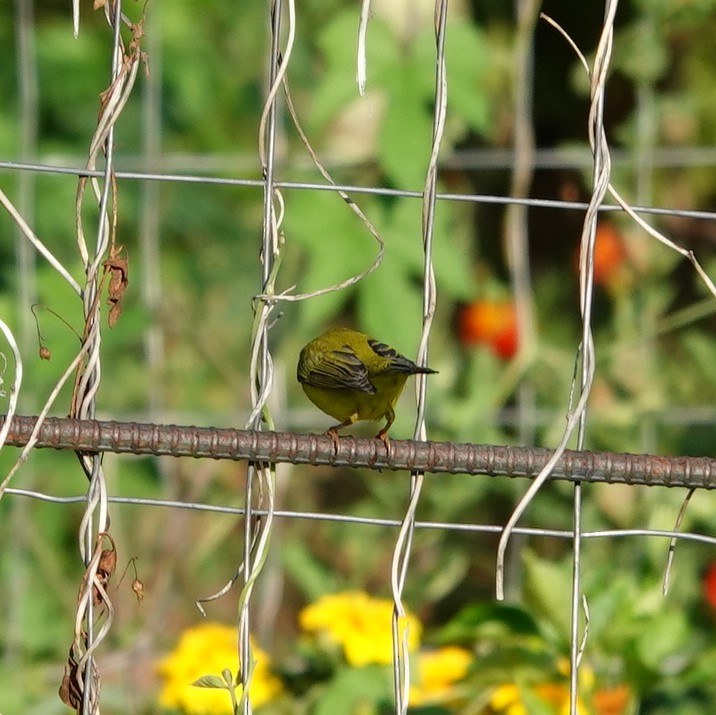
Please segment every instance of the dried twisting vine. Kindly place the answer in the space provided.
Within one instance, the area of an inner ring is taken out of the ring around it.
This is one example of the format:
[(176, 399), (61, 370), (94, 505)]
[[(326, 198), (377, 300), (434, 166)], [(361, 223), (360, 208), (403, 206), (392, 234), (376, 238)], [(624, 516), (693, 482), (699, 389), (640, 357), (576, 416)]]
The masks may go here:
[[(69, 416), (79, 419), (95, 418), (96, 398), (101, 381), (102, 292), (108, 282), (110, 308), (108, 319), (111, 328), (121, 315), (121, 299), (128, 280), (128, 262), (122, 247), (116, 243), (118, 212), (117, 185), (113, 167), (113, 142), (114, 128), (132, 91), (139, 68), (146, 59), (141, 50), (143, 19), (134, 25), (122, 13), (121, 0), (95, 2), (95, 9), (103, 9), (112, 34), (112, 78), (109, 86), (100, 96), (100, 107), (96, 129), (90, 143), (85, 169), (94, 173), (102, 156), (104, 160), (103, 178), (85, 175), (80, 177), (76, 194), (75, 215), (78, 248), (85, 274), (81, 289), (84, 323), (81, 339), (82, 347), (73, 364), (76, 368)], [(111, 536), (106, 484), (100, 454), (78, 452), (80, 463), (89, 481), (85, 511), (80, 526), (79, 543), (85, 571), (79, 590), (73, 639), (59, 692), (62, 701), (83, 715), (99, 713), (100, 675), (93, 655), (109, 631), (114, 610), (107, 588), (116, 566), (117, 552)], [(88, 184), (99, 210), (99, 220), (92, 239), (88, 239), (83, 212)], [(122, 28), (129, 28), (130, 42), (124, 43)]]

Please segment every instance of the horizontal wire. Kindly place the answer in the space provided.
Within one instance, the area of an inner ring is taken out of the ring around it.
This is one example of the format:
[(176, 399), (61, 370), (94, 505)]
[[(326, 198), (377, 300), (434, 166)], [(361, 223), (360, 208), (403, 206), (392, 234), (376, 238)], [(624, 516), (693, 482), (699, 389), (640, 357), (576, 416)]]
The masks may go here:
[[(241, 507), (234, 507), (196, 502), (188, 502), (173, 500), (133, 497), (109, 496), (108, 501), (118, 504), (148, 507), (173, 508), (238, 516), (244, 516), (245, 510)], [(611, 529), (582, 532), (582, 537), (595, 539), (629, 537), (644, 537), (675, 538), (708, 544), (716, 546), (716, 537), (698, 533), (653, 529)], [(401, 521), (394, 519), (290, 510), (274, 510), (274, 516), (282, 518), (344, 523), (397, 528), (401, 526)], [(416, 521), (416, 528), (490, 534), (500, 534), (504, 528), (498, 525), (429, 521)], [(5, 493), (18, 497), (24, 497), (46, 502), (64, 505), (86, 502), (86, 495), (57, 496), (37, 491), (18, 488), (8, 488)], [(529, 536), (550, 537), (566, 539), (573, 539), (572, 530), (531, 527), (516, 527), (513, 533)], [(265, 515), (265, 510), (252, 509), (252, 514), (259, 516)]]
[[(535, 478), (554, 452), (547, 448), (467, 444), (444, 442), (405, 440), (391, 440), (389, 450), (381, 440), (342, 437), (336, 441), (325, 435), (251, 431), (230, 429), (131, 422), (84, 420), (48, 417), (41, 424), (35, 446), (39, 448), (67, 449), (82, 452), (107, 452), (165, 456), (223, 459), (240, 461), (323, 465), (337, 467), (361, 467), (373, 469)], [(644, 485), (716, 489), (716, 459), (700, 457), (644, 455), (567, 450), (555, 466), (550, 478), (575, 482), (640, 484)], [(36, 425), (36, 417), (14, 416), (6, 439), (8, 444), (20, 447), (26, 446)]]
[[(165, 152), (160, 156), (152, 157), (151, 164), (168, 170), (189, 166), (195, 171), (226, 173), (233, 172), (239, 168), (256, 169), (255, 155), (246, 153), (199, 154), (175, 152)], [(482, 147), (471, 149), (460, 149), (440, 158), (439, 167), (443, 169), (484, 170), (512, 170), (515, 161), (513, 148)], [(716, 147), (709, 145), (702, 146), (656, 147), (649, 151), (649, 165), (657, 170), (675, 168), (684, 169), (716, 165)], [(589, 147), (539, 147), (534, 151), (532, 163), (535, 169), (590, 169), (593, 164), (593, 155)], [(624, 149), (615, 149), (610, 151), (613, 167), (636, 167), (636, 162), (633, 151)], [(330, 169), (344, 170), (357, 168), (360, 164), (326, 152), (323, 164)], [(122, 164), (130, 166), (146, 164), (148, 159), (143, 155), (124, 154), (121, 158)], [(292, 157), (291, 167), (298, 169), (313, 168), (313, 164), (301, 157)], [(53, 159), (78, 162), (80, 158), (68, 153), (62, 154), (52, 153)], [(19, 166), (22, 170), (28, 165), (22, 162)]]
[[(677, 168), (681, 169), (716, 165), (716, 147), (710, 145), (685, 147), (655, 147), (649, 151), (649, 165), (655, 169), (670, 168)], [(466, 169), (513, 169), (515, 160), (514, 150), (510, 148), (487, 148), (461, 150), (443, 158), (440, 167)], [(573, 148), (539, 148), (534, 151), (533, 162), (534, 169), (591, 169), (595, 158), (589, 148), (571, 147)], [(612, 166), (636, 167), (636, 162), (633, 150), (610, 149), (610, 154)]]
[[(535, 208), (552, 208), (562, 210), (586, 210), (588, 204), (584, 202), (531, 198), (520, 198), (498, 195), (478, 194), (436, 193), (437, 200), (447, 201), (506, 205), (523, 205)], [(198, 184), (245, 187), (263, 189), (264, 183), (261, 179), (244, 179), (182, 174), (124, 171), (117, 170), (114, 175), (120, 179), (189, 183)], [(378, 187), (369, 187), (356, 185), (324, 184), (311, 182), (277, 181), (273, 184), (279, 188), (291, 190), (340, 191), (353, 194), (376, 195), (407, 198), (422, 198), (422, 192)], [(6, 161), (0, 161), (0, 169), (21, 170), (89, 177), (102, 175), (102, 171), (90, 171), (85, 169)], [(716, 220), (716, 212), (697, 210), (640, 206), (631, 206), (635, 212), (651, 215), (670, 216), (708, 220)], [(620, 206), (611, 204), (602, 204), (598, 210), (605, 212), (619, 212), (623, 210)]]

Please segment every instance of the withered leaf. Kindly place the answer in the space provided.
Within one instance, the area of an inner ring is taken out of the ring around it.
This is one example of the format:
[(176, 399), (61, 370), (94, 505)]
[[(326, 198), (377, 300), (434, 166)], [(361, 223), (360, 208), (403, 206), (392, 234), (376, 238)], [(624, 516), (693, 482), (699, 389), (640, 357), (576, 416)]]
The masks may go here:
[(82, 704), (82, 693), (79, 687), (77, 676), (77, 661), (74, 652), (74, 647), (71, 647), (69, 652), (68, 661), (65, 665), (64, 670), (64, 674), (58, 692), (59, 697), (63, 703), (79, 712)]
[(137, 599), (138, 603), (142, 603), (144, 596), (144, 585), (142, 581), (137, 578), (135, 578), (132, 584), (132, 589)]
[(104, 272), (110, 274), (108, 289), (108, 294), (107, 303), (110, 307), (108, 318), (108, 323), (110, 328), (114, 327), (119, 319), (122, 311), (121, 302), (124, 294), (128, 286), (128, 260), (127, 256), (121, 254), (125, 250), (123, 245), (113, 248), (108, 259), (103, 262)]
[(115, 548), (104, 549), (100, 557), (98, 568), (99, 573), (109, 578), (115, 571), (117, 560), (117, 554)]

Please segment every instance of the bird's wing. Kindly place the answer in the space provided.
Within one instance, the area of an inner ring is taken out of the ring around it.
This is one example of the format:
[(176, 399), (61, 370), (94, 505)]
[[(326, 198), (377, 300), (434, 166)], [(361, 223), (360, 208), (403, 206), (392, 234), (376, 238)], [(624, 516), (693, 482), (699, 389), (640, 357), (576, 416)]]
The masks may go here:
[(374, 352), (380, 357), (388, 360), (389, 362), (382, 372), (393, 373), (414, 374), (420, 372), (432, 372), (434, 371), (421, 368), (412, 361), (399, 353), (388, 345), (370, 338), (368, 343)]
[(375, 395), (376, 389), (369, 380), (367, 369), (352, 349), (346, 345), (340, 348), (326, 352), (316, 352), (303, 360), (298, 372), (298, 378), (300, 382), (316, 387), (334, 389), (350, 389)]

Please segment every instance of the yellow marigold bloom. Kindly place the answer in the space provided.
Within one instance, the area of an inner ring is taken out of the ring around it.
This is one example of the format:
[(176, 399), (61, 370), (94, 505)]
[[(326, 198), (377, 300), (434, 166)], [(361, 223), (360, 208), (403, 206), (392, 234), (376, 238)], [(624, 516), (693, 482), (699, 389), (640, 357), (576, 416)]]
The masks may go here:
[[(299, 616), (300, 626), (305, 632), (323, 634), (342, 647), (347, 662), (354, 666), (362, 666), (373, 663), (387, 664), (392, 662), (392, 625), (393, 602), (389, 600), (375, 599), (362, 592), (344, 592), (322, 596), (315, 602), (302, 610)], [(422, 628), (418, 618), (408, 613), (401, 621), (401, 633), (407, 628), (409, 652), (415, 651), (419, 647)]]
[(410, 696), (410, 706), (416, 706), (430, 704), (445, 703), (454, 697), (454, 684), (465, 676), (473, 657), (470, 652), (462, 648), (454, 646), (448, 646), (432, 651), (427, 651), (419, 653), (417, 663), (417, 683), (411, 687)]
[[(582, 665), (579, 669), (578, 677), (579, 687), (580, 690), (592, 690), (595, 684), (595, 675), (593, 670), (587, 665)], [(558, 672), (567, 678), (569, 678), (571, 667), (569, 658), (564, 657), (559, 659), (557, 666)]]
[[(225, 669), (230, 669), (234, 678), (239, 668), (237, 628), (217, 623), (208, 622), (184, 630), (176, 648), (158, 663), (158, 670), (164, 682), (159, 698), (159, 703), (162, 707), (179, 709), (188, 715), (231, 715), (232, 711), (230, 695), (225, 689), (198, 687), (191, 684), (203, 676), (210, 675), (220, 676)], [(268, 656), (262, 650), (253, 647), (253, 657), (255, 662), (250, 689), (252, 706), (257, 707), (275, 697), (281, 690), (280, 681), (270, 673)], [(237, 689), (237, 698), (241, 696), (240, 685)]]
[[(489, 702), (490, 708), (501, 715), (528, 715), (527, 709), (523, 702), (520, 687), (515, 684), (509, 683), (500, 686), (494, 691)], [(569, 687), (562, 683), (544, 683), (534, 686), (533, 692), (541, 699), (551, 706), (555, 715), (570, 715), (570, 700)], [(579, 699), (577, 705), (577, 715), (588, 715), (583, 702)]]
[(523, 704), (519, 685), (508, 683), (498, 686), (495, 690), (492, 695), (489, 702), (490, 708), (501, 715), (528, 715), (527, 709)]

